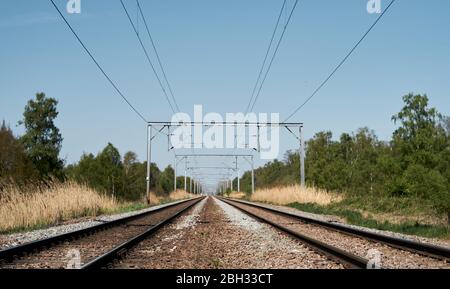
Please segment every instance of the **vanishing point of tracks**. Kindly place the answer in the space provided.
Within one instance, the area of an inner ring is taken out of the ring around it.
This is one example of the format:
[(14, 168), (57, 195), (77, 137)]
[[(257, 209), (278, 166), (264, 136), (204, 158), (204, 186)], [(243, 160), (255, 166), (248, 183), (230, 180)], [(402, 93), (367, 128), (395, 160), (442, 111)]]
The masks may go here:
[[(450, 248), (431, 245), (393, 237), (355, 228), (337, 223), (321, 221), (304, 217), (262, 205), (242, 201), (220, 198), (218, 202), (223, 202), (258, 220), (286, 233), (336, 264), (341, 264), (346, 268), (365, 268), (372, 265), (378, 265), (382, 268), (449, 268)], [(127, 252), (148, 238), (158, 230), (199, 203), (205, 198), (198, 198), (167, 205), (144, 213), (73, 232), (7, 249), (0, 252), (0, 268), (5, 269), (27, 268), (52, 269), (67, 268), (68, 252), (74, 250), (78, 252), (81, 258), (80, 266), (84, 269), (92, 269), (107, 268), (116, 261), (127, 257)], [(227, 238), (221, 234), (220, 238)], [(210, 246), (216, 246), (214, 242)]]
[(79, 253), (81, 268), (93, 268), (100, 267), (112, 260), (119, 257), (128, 248), (132, 246), (151, 235), (164, 225), (183, 213), (203, 199), (203, 198), (189, 200), (173, 203), (144, 213), (120, 219), (69, 233), (56, 236), (0, 251), (0, 269), (59, 269), (66, 268), (74, 251)]
[(302, 241), (318, 252), (339, 263), (343, 264), (348, 268), (364, 268), (375, 266), (377, 262), (381, 268), (450, 268), (450, 248), (427, 244), (371, 232), (336, 223), (317, 220), (282, 211), (266, 206), (248, 202), (221, 198), (221, 200), (251, 216), (276, 228)]

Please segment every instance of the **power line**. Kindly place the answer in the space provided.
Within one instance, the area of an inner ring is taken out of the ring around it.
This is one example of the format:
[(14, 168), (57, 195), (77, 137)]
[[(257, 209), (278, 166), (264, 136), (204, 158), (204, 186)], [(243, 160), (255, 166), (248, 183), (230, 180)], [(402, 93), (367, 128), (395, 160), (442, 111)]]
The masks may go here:
[(147, 60), (150, 65), (152, 70), (155, 75), (169, 105), (173, 113), (175, 114), (176, 112), (170, 100), (166, 90), (154, 66), (140, 36), (134, 23), (132, 20), (130, 15), (125, 5), (124, 4), (123, 0), (120, 0), (120, 1), (128, 19), (135, 33), (144, 52)]
[(252, 94), (246, 109), (246, 113), (247, 113), (254, 98), (255, 93), (259, 83), (261, 79), (262, 74), (268, 58), (269, 53), (272, 47), (273, 42), (276, 35), (276, 32), (278, 29), (281, 18), (286, 5), (287, 0), (284, 0), (282, 6), (281, 10), (278, 17), (273, 33), (268, 47), (261, 67), (259, 73), (259, 74), (253, 89)]
[(150, 30), (140, 4), (139, 0), (136, 0), (139, 12), (143, 20), (147, 33), (149, 37), (155, 53), (160, 67), (167, 85), (173, 101), (178, 112), (179, 111), (180, 111), (179, 107), (177, 103), (171, 86), (169, 82), (164, 68), (155, 44), (152, 36), (151, 35)]
[(109, 76), (101, 66), (90, 51), (83, 42), (80, 38), (67, 20), (62, 13), (53, 0), (50, 0), (54, 7), (62, 18), (68, 27), (81, 45), (84, 49), (85, 51), (90, 57), (98, 68), (113, 87), (116, 91), (126, 103), (143, 121), (147, 123), (148, 122), (146, 118), (136, 109), (124, 95), (118, 87), (112, 80)]
[(253, 103), (251, 107), (250, 111), (253, 111), (255, 105), (259, 97), (263, 87), (271, 68), (280, 46), (283, 39), (288, 26), (290, 23), (293, 14), (296, 8), (299, 1), (300, 0), (296, 0), (292, 9), (289, 15), (287, 22), (284, 27), (280, 38), (278, 42), (275, 50), (263, 79), (259, 87), (258, 93), (257, 93)]
[(289, 120), (313, 98), (325, 85), (334, 75), (347, 60), (353, 53), (366, 37), (381, 19), (389, 9), (394, 3), (397, 0), (392, 0), (382, 13), (379, 16), (376, 20), (370, 27), (356, 44), (343, 59), (334, 69), (329, 75), (307, 99), (298, 107), (297, 107), (293, 113), (289, 115), (290, 116), (283, 121), (284, 122), (285, 122)]

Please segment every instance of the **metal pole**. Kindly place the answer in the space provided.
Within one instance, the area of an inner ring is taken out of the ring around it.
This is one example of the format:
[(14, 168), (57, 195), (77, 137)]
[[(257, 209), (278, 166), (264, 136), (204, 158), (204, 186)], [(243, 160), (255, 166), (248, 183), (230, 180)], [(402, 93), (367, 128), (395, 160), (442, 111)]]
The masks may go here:
[(152, 131), (152, 126), (150, 125), (148, 125), (147, 130), (147, 176), (146, 180), (147, 182), (146, 191), (147, 201), (149, 205), (150, 203), (150, 194), (151, 174), (151, 151)]
[(174, 163), (174, 193), (177, 189), (177, 159), (175, 156)]
[(303, 128), (301, 125), (299, 129), (300, 135), (300, 148), (299, 152), (300, 160), (300, 183), (302, 188), (306, 187), (305, 186), (305, 163), (304, 165), (305, 159), (305, 152), (304, 145), (303, 132)]
[(240, 192), (240, 180), (239, 176), (238, 163), (238, 158), (236, 155), (236, 169), (237, 185), (237, 191)]
[(185, 164), (184, 179), (184, 190), (186, 193), (187, 189), (187, 159), (185, 159)]
[(257, 151), (260, 152), (261, 152), (260, 137), (260, 127), (258, 124), (257, 131)]
[(255, 191), (255, 186), (254, 171), (254, 160), (253, 155), (251, 159), (252, 167), (252, 195)]
[(240, 181), (239, 172), (237, 169), (237, 180), (238, 192), (241, 192), (240, 187)]
[(231, 189), (232, 192), (233, 190), (233, 179), (230, 179)]
[(190, 175), (190, 191), (188, 192), (192, 193), (192, 188), (193, 190), (192, 185), (192, 172)]

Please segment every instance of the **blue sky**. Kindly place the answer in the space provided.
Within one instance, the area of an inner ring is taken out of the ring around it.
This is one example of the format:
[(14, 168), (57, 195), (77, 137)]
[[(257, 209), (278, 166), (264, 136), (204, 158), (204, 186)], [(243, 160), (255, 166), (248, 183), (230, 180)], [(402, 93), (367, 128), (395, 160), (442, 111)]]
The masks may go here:
[[(49, 1), (3, 0), (0, 5), (0, 117), (10, 123), (17, 135), (23, 130), (16, 126), (27, 100), (40, 91), (58, 99), (60, 115), (57, 122), (64, 137), (62, 156), (70, 163), (78, 160), (82, 152), (98, 152), (110, 141), (122, 151), (135, 150), (142, 160), (145, 156), (145, 125), (122, 101), (92, 63), (59, 17)], [(399, 0), (332, 80), (293, 120), (305, 122), (306, 138), (321, 130), (331, 130), (336, 135), (365, 126), (375, 130), (381, 139), (388, 139), (395, 128), (390, 119), (402, 106), (401, 96), (409, 92), (428, 93), (433, 106), (446, 115), (450, 115), (450, 16), (450, 2), (445, 0)], [(251, 93), (283, 0), (140, 0), (181, 110), (192, 114), (194, 104), (203, 104), (206, 111), (222, 113), (244, 111)], [(303, 0), (298, 6), (259, 100), (255, 108), (257, 112), (279, 112), (284, 118), (311, 93), (375, 20), (378, 15), (366, 13), (366, 0)], [(171, 112), (142, 52), (118, 0), (82, 0), (82, 14), (66, 16), (101, 64), (136, 107), (150, 120), (170, 120)], [(155, 145), (155, 160), (162, 166), (173, 161), (160, 139)], [(282, 152), (296, 147), (295, 141), (287, 134), (282, 137)], [(137, 14), (134, 0), (125, 0), (133, 16)], [(55, 0), (61, 9), (65, 8), (67, 0)], [(389, 2), (382, 0), (383, 7)], [(290, 8), (294, 1), (288, 0)]]

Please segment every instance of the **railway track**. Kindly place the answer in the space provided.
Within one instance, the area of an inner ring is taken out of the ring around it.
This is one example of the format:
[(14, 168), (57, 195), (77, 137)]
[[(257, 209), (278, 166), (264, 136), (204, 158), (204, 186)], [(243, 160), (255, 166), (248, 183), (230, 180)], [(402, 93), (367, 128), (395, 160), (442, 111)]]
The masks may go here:
[[(340, 224), (311, 219), (263, 205), (244, 201), (224, 198), (217, 198), (217, 202), (223, 202), (237, 209), (294, 237), (314, 251), (330, 260), (347, 268), (367, 268), (375, 264), (383, 268), (450, 268), (449, 248), (442, 247), (391, 237), (362, 230)], [(69, 252), (78, 252), (80, 258), (77, 268), (86, 269), (97, 269), (114, 267), (118, 260), (127, 259), (130, 251), (135, 251), (133, 262), (145, 262), (143, 255), (134, 249), (143, 243), (148, 242), (151, 235), (204, 199), (198, 198), (167, 205), (147, 212), (61, 235), (37, 241), (0, 251), (0, 269), (59, 269), (68, 267)], [(214, 215), (218, 207), (212, 205), (211, 200), (208, 213)], [(373, 260), (373, 252), (380, 253), (374, 264)], [(210, 227), (205, 227), (205, 234), (209, 232)], [(215, 246), (213, 241), (210, 246)]]
[(450, 268), (450, 249), (445, 247), (437, 246), (388, 236), (358, 229), (340, 224), (322, 221), (301, 216), (254, 203), (239, 200), (224, 198), (218, 198), (222, 201), (253, 217), (273, 226), (304, 242), (317, 251), (336, 261), (340, 262), (350, 268), (366, 268), (374, 265), (372, 258), (379, 258), (377, 262), (384, 268)]
[(113, 259), (123, 254), (126, 250), (155, 232), (163, 226), (202, 200), (203, 198), (194, 199), (177, 202), (150, 211), (87, 228), (25, 244), (0, 251), (0, 269), (58, 269), (67, 268), (68, 262), (72, 262), (75, 251), (79, 258), (78, 263), (79, 267), (86, 269), (98, 268), (103, 266)]

